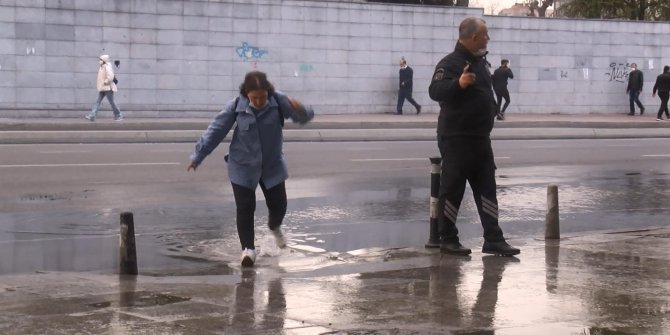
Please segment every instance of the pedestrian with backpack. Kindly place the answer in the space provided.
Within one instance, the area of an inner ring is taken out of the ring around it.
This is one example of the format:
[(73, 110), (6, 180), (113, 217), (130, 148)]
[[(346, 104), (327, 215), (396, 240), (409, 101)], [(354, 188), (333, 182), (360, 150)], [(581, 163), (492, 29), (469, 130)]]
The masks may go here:
[(229, 153), (225, 156), (236, 205), (236, 223), (242, 250), (241, 264), (245, 267), (253, 266), (256, 260), (254, 222), (254, 215), (256, 203), (255, 191), (260, 184), (268, 209), (268, 225), (278, 247), (282, 248), (286, 246), (286, 240), (280, 227), (283, 221), (287, 207), (287, 199), (285, 181), (288, 177), (287, 167), (283, 154), (283, 120), (289, 118), (294, 122), (304, 124), (310, 121), (315, 114), (312, 109), (274, 89), (273, 85), (269, 82), (265, 73), (257, 71), (247, 73), (239, 91), (239, 96), (225, 104), (224, 108), (214, 119), (198, 141), (186, 171), (196, 170), (203, 161), (219, 144), (235, 126), (229, 148)]
[(84, 117), (92, 123), (96, 119), (98, 110), (103, 99), (103, 98), (107, 97), (113, 111), (115, 121), (123, 121), (123, 116), (114, 101), (114, 94), (117, 90), (115, 75), (111, 64), (109, 55), (102, 55), (98, 57), (99, 62), (99, 66), (96, 83), (96, 87), (98, 92), (98, 97), (90, 113)]

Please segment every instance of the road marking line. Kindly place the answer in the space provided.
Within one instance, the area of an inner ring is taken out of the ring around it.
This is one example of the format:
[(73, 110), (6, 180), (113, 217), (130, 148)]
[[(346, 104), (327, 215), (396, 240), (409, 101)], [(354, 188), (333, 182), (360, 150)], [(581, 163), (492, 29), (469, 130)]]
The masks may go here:
[(670, 154), (651, 154), (649, 155), (642, 155), (642, 157), (670, 157)]
[(73, 153), (89, 153), (92, 151), (41, 151), (38, 153), (43, 154), (56, 154)]
[[(425, 157), (427, 158), (388, 158), (368, 159), (350, 159), (350, 161), (355, 162), (367, 162), (388, 161), (420, 161), (429, 160), (429, 158)], [(495, 159), (509, 159), (512, 157), (495, 157)]]
[(352, 159), (349, 161), (356, 162), (366, 162), (385, 161), (420, 161), (418, 160), (425, 161), (423, 160), (427, 161), (430, 160), (426, 157), (427, 158), (390, 158), (370, 159)]
[(0, 168), (14, 168), (37, 167), (86, 167), (109, 166), (141, 166), (164, 165), (179, 165), (182, 163), (176, 162), (168, 162), (164, 163), (101, 163), (79, 164), (27, 164), (5, 165), (0, 165)]

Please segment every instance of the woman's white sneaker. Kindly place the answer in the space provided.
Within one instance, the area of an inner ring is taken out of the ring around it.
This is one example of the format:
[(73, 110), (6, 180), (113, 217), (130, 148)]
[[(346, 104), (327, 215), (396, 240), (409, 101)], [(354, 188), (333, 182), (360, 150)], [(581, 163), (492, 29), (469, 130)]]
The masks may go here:
[(255, 264), (256, 254), (254, 249), (250, 249), (246, 248), (243, 251), (241, 258), (241, 265), (244, 267), (251, 267)]
[(276, 227), (275, 229), (271, 231), (275, 239), (275, 242), (278, 248), (285, 248), (287, 243), (282, 231), (280, 227)]

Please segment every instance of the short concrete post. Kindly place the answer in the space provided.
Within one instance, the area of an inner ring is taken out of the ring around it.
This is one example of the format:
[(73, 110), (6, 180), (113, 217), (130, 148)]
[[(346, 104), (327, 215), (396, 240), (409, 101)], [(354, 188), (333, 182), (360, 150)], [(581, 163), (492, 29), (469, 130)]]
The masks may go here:
[(429, 248), (440, 248), (440, 242), (438, 234), (438, 218), (437, 207), (439, 195), (441, 164), (441, 157), (430, 157), (431, 167), (431, 183), (430, 206), (430, 231), (429, 240), (424, 247)]
[(120, 238), (119, 242), (120, 260), (120, 270), (119, 274), (124, 275), (137, 275), (138, 273), (135, 238), (133, 214), (130, 212), (124, 212), (120, 214)]
[(558, 189), (557, 185), (549, 185), (547, 188), (547, 209), (545, 225), (545, 239), (560, 239), (559, 211), (558, 193)]

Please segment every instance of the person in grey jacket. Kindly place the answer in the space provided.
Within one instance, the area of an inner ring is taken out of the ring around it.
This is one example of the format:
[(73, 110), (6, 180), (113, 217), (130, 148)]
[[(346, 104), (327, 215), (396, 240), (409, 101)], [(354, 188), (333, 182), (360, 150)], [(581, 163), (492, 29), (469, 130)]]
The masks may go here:
[(282, 128), (284, 119), (290, 118), (294, 122), (305, 124), (313, 118), (314, 114), (312, 109), (274, 89), (273, 85), (269, 82), (265, 73), (258, 71), (253, 71), (246, 74), (244, 81), (240, 86), (239, 96), (229, 101), (221, 112), (215, 117), (197, 143), (186, 171), (196, 170), (206, 157), (210, 154), (235, 126), (228, 154), (225, 159), (228, 164), (228, 174), (231, 182), (236, 205), (237, 228), (242, 250), (241, 264), (245, 267), (253, 266), (256, 257), (254, 241), (254, 215), (256, 202), (255, 191), (259, 184), (265, 196), (269, 214), (268, 225), (279, 248), (286, 247), (286, 241), (281, 229), (287, 206), (285, 181), (288, 177), (287, 165), (282, 152), (283, 140)]

